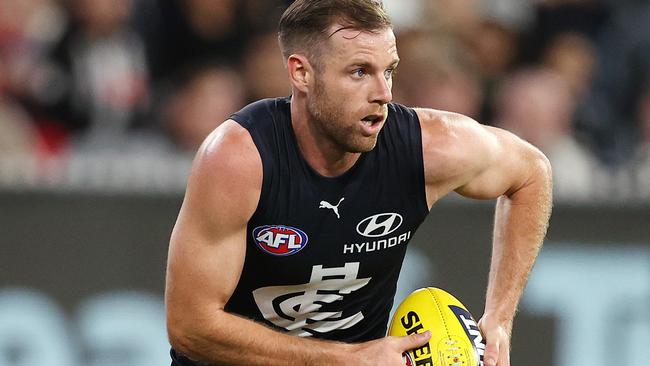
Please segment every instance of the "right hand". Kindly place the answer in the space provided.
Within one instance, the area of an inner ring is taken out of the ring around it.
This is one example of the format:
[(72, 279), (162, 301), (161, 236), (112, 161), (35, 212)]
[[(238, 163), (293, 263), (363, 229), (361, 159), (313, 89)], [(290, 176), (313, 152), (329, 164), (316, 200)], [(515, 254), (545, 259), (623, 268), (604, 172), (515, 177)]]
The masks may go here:
[(425, 331), (427, 332), (400, 337), (389, 336), (379, 339), (355, 345), (352, 353), (350, 365), (369, 366), (404, 366), (404, 362), (402, 358), (402, 353), (425, 345), (431, 337), (431, 331)]

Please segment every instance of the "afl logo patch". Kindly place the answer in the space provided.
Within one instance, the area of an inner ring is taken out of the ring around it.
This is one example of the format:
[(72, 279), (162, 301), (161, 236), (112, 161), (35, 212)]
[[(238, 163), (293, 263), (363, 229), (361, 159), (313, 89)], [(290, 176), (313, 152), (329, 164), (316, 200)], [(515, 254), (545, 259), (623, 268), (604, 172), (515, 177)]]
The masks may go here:
[(304, 248), (308, 242), (308, 236), (301, 230), (293, 227), (280, 225), (266, 225), (254, 228), (252, 234), (256, 245), (265, 252), (278, 256), (287, 256), (295, 254)]
[(403, 219), (401, 215), (396, 213), (381, 213), (366, 218), (358, 223), (356, 229), (359, 234), (366, 237), (380, 237), (385, 236), (395, 231), (401, 226)]
[[(405, 366), (414, 366), (415, 364), (409, 352), (405, 352), (402, 354), (402, 358), (405, 364)], [(426, 359), (429, 360), (431, 359)]]

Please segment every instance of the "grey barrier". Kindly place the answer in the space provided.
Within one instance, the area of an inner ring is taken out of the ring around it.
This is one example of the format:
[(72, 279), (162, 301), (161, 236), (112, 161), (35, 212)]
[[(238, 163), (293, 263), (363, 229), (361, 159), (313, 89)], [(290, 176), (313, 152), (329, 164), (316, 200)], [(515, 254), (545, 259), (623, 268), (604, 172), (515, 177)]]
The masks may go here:
[[(119, 194), (31, 192), (0, 193), (0, 366), (33, 365), (168, 365), (162, 300), (168, 240), (182, 197), (174, 194)], [(650, 349), (645, 342), (650, 336), (650, 205), (578, 205), (556, 204), (546, 243), (526, 289), (515, 325), (512, 352), (513, 365), (540, 366), (595, 366), (645, 364), (641, 360), (650, 359)], [(460, 298), (477, 317), (481, 314), (490, 256), (493, 202), (458, 201), (453, 199), (438, 203), (413, 239), (400, 283), (398, 297), (419, 286), (435, 286), (444, 288)]]

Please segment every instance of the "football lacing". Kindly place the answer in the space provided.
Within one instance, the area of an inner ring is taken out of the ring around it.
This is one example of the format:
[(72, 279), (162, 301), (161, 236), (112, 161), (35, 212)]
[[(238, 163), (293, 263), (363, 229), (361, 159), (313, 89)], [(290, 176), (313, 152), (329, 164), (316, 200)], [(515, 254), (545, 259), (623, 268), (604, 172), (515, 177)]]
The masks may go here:
[(459, 342), (453, 339), (449, 339), (444, 342), (447, 346), (446, 351), (448, 362), (448, 366), (461, 366), (465, 363), (462, 359), (463, 353), (459, 352), (461, 349), (460, 347), (454, 347), (454, 345)]

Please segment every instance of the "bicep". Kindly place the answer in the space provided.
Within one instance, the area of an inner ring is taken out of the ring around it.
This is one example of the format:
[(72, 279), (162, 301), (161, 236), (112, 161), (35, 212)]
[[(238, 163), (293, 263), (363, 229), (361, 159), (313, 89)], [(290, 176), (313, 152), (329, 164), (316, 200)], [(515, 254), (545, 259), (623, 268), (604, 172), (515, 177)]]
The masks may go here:
[(197, 155), (188, 184), (186, 195), (170, 240), (166, 289), (166, 303), (170, 322), (189, 317), (194, 321), (204, 320), (217, 310), (221, 310), (232, 294), (238, 282), (245, 258), (246, 244), (246, 225), (256, 207), (261, 187), (261, 160), (251, 141), (228, 141), (231, 137), (223, 137), (215, 133), (202, 147)]
[(538, 175), (539, 168), (544, 166), (546, 159), (540, 151), (528, 143), (508, 131), (493, 127), (485, 126), (479, 126), (482, 131), (478, 133), (483, 135), (478, 146), (469, 152), (473, 159), (474, 163), (469, 165), (473, 169), (469, 169), (467, 175), (462, 183), (455, 191), (463, 196), (480, 199), (492, 199), (504, 195), (510, 195), (525, 186), (532, 183)]
[(539, 168), (547, 166), (547, 161), (541, 152), (528, 143), (509, 132), (498, 128), (482, 125), (468, 117), (459, 114), (428, 109), (418, 109), (417, 111), (422, 123), (422, 138), (425, 175), (427, 186), (427, 197), (430, 206), (439, 198), (454, 190), (465, 197), (480, 199), (492, 199), (516, 191), (536, 178)]

